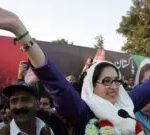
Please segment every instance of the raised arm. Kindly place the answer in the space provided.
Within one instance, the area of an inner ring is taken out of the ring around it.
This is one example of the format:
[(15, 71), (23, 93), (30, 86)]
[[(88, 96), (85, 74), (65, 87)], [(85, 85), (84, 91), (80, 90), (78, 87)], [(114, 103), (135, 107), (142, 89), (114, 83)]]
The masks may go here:
[[(33, 41), (29, 33), (27, 33), (28, 30), (26, 28), (19, 18), (18, 16), (11, 12), (4, 9), (0, 8), (0, 29), (7, 30), (13, 33), (18, 38), (20, 38), (21, 39), (17, 41), (20, 42), (21, 48), (29, 48), (27, 49), (23, 49), (24, 51), (27, 55), (30, 61), (35, 68), (44, 65), (45, 61), (45, 56), (41, 49), (40, 48), (37, 44), (37, 43)], [(23, 36), (22, 38), (20, 37)]]
[(56, 108), (59, 113), (63, 116), (75, 121), (81, 121), (85, 122), (87, 118), (91, 116), (92, 115), (88, 113), (91, 112), (87, 109), (89, 109), (80, 97), (79, 95), (73, 88), (65, 79), (59, 72), (52, 62), (46, 59), (46, 58), (43, 52), (35, 41), (33, 41), (26, 28), (19, 18), (13, 13), (9, 11), (2, 9), (0, 9), (0, 29), (8, 30), (16, 35), (18, 42), (20, 42), (20, 46), (25, 54), (27, 55), (32, 65), (33, 70), (39, 79), (46, 87), (48, 92), (52, 98), (54, 102)]

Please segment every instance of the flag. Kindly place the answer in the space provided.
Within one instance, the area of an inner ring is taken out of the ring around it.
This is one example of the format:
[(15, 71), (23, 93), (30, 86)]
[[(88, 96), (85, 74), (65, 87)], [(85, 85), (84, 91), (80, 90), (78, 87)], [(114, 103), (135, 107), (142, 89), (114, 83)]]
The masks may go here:
[(20, 51), (19, 46), (14, 46), (13, 42), (13, 38), (11, 37), (0, 36), (0, 88), (2, 88), (16, 81), (17, 77), (19, 62), (22, 60), (27, 60), (27, 58), (24, 53)]

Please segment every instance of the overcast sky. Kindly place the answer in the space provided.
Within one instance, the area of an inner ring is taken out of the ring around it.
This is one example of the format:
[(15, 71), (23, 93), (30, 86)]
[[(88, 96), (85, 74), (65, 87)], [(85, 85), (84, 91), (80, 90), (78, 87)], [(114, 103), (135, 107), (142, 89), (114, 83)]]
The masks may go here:
[[(81, 46), (92, 47), (95, 43), (95, 37), (99, 34), (103, 35), (104, 41), (104, 46), (106, 50), (120, 51), (123, 44), (125, 40), (121, 35), (116, 33), (116, 29), (118, 28), (121, 21), (121, 17), (126, 14), (132, 4), (131, 0), (73, 0), (0, 0), (0, 7), (10, 10), (14, 12), (19, 16), (26, 26), (30, 33), (33, 37), (39, 40), (47, 41), (51, 41), (59, 39), (64, 38), (70, 43), (72, 42), (76, 45)], [(0, 30), (0, 35), (12, 36), (12, 34)]]

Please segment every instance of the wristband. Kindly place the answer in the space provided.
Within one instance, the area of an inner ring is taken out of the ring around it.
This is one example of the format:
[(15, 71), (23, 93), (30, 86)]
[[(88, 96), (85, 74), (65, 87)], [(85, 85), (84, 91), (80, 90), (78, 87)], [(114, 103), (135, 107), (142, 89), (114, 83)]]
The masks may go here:
[(14, 38), (14, 45), (16, 45), (16, 42), (20, 40), (26, 36), (27, 36), (29, 32), (27, 31), (18, 37)]

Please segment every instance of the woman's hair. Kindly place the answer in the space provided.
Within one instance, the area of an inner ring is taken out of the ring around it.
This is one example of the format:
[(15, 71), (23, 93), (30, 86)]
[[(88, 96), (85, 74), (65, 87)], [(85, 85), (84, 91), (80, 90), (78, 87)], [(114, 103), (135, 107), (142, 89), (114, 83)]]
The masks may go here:
[(97, 81), (98, 80), (100, 75), (101, 75), (102, 72), (105, 67), (111, 67), (115, 69), (119, 77), (119, 71), (115, 66), (110, 63), (103, 62), (105, 63), (101, 63), (96, 66), (94, 71), (92, 80), (93, 86), (95, 86)]
[(150, 70), (150, 64), (146, 64), (141, 68), (139, 76), (139, 83), (142, 83), (142, 80), (144, 76), (144, 73), (149, 70)]

